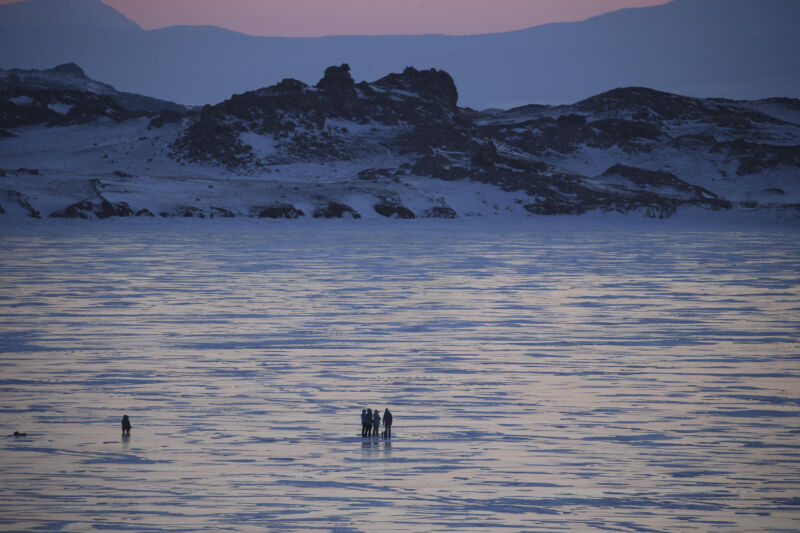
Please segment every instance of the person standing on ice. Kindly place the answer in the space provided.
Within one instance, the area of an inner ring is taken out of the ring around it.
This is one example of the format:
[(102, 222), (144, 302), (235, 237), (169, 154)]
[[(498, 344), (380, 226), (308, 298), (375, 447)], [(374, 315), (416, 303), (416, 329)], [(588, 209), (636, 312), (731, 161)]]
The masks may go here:
[(361, 417), (362, 429), (362, 437), (366, 437), (367, 435), (368, 428), (367, 427), (367, 413), (366, 409), (362, 409)]
[(372, 435), (375, 437), (379, 436), (379, 432), (381, 420), (381, 417), (379, 412), (377, 409), (373, 411), (373, 417), (372, 424), (373, 430)]
[(383, 417), (383, 421), (385, 429), (384, 438), (391, 438), (391, 427), (393, 419), (392, 413), (386, 407)]
[(132, 427), (128, 415), (126, 414), (127, 415), (123, 415), (122, 422), (121, 421), (123, 435), (127, 434), (129, 435)]
[(365, 436), (368, 436), (367, 437), (371, 435), (372, 427), (372, 421), (373, 417), (372, 410), (368, 407), (366, 414), (366, 419)]

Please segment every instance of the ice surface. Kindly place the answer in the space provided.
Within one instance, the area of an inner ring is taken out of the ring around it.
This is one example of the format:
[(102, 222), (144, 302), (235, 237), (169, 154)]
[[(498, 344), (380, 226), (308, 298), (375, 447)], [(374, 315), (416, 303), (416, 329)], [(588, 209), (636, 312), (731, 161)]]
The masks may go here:
[[(755, 531), (800, 529), (800, 429), (800, 248), (796, 231), (680, 231), (654, 222), (631, 229), (560, 217), (533, 219), (515, 227), (455, 221), (175, 221), (43, 222), (0, 231), (0, 476), (0, 528), (10, 530), (222, 531), (309, 530)], [(392, 443), (359, 437), (360, 409), (391, 407), (396, 418)], [(120, 438), (121, 414), (132, 417), (132, 436)]]

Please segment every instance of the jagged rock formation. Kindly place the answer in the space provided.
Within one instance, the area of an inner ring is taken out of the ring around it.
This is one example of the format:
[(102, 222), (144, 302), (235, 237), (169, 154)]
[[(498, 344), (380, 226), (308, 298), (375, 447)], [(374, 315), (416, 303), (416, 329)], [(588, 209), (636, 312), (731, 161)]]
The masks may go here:
[[(296, 80), (286, 79), (271, 87), (238, 95), (217, 105), (204, 107), (173, 146), (177, 158), (195, 162), (220, 163), (230, 168), (249, 165), (262, 165), (309, 160), (347, 160), (382, 150), (374, 143), (364, 144), (351, 130), (393, 130), (390, 149), (401, 153), (418, 150), (428, 146), (467, 145), (465, 124), (458, 124), (457, 91), (452, 78), (446, 73), (433, 69), (421, 72), (409, 66), (402, 74), (391, 74), (371, 84), (364, 82), (356, 84), (350, 74), (348, 64), (326, 68), (324, 77), (312, 88)], [(248, 143), (254, 138), (251, 134), (269, 139), (270, 149), (265, 152)]]

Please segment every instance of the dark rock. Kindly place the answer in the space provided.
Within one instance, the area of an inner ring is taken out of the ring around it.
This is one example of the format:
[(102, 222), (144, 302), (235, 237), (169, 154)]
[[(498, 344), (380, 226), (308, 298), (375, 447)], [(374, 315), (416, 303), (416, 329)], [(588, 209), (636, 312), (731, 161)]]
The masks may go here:
[(0, 214), (5, 214), (5, 210), (1, 204), (0, 207)]
[(412, 168), (414, 174), (446, 180), (458, 180), (470, 177), (474, 177), (475, 171), (471, 166), (468, 159), (460, 161), (454, 161), (440, 154), (429, 151), (428, 153), (418, 158)]
[[(194, 206), (185, 206), (177, 208), (171, 212), (163, 211), (159, 213), (159, 216), (166, 218), (171, 217), (188, 218), (213, 219), (218, 217), (225, 218), (231, 218), (236, 216), (236, 213), (226, 208), (212, 207), (206, 209)], [(146, 214), (142, 216), (150, 216)]]
[(172, 110), (162, 110), (159, 114), (151, 119), (148, 125), (148, 129), (160, 128), (167, 124), (179, 123), (184, 118), (184, 114), (180, 112)]
[(241, 142), (237, 128), (232, 125), (217, 119), (211, 114), (201, 114), (195, 121), (190, 124), (183, 136), (176, 141), (173, 147), (182, 152), (192, 161), (214, 161), (229, 168), (238, 167), (253, 161), (252, 147), (245, 145)]
[(604, 177), (613, 176), (622, 176), (634, 184), (640, 187), (667, 187), (686, 192), (691, 192), (695, 190), (695, 187), (677, 178), (677, 176), (671, 173), (662, 171), (653, 171), (619, 164), (615, 164), (600, 175)]
[(126, 202), (112, 203), (104, 198), (100, 198), (96, 200), (87, 199), (72, 204), (61, 210), (57, 210), (49, 215), (52, 218), (73, 218), (88, 219), (94, 217), (101, 219), (113, 217), (127, 217), (134, 214), (133, 210)]
[(9, 132), (5, 130), (0, 130), (0, 138), (14, 138), (18, 136), (13, 133)]
[(381, 180), (390, 179), (395, 173), (394, 169), (381, 168), (381, 169), (370, 168), (360, 171), (357, 176), (359, 180), (370, 181), (377, 181)]
[(458, 218), (456, 211), (449, 207), (441, 206), (436, 206), (428, 209), (424, 212), (423, 216), (429, 218), (438, 218), (453, 219)]
[(653, 122), (658, 121), (683, 122), (700, 120), (707, 121), (722, 127), (737, 129), (750, 129), (753, 122), (777, 124), (782, 121), (748, 108), (737, 106), (735, 102), (717, 99), (705, 99), (686, 97), (641, 87), (629, 87), (616, 89), (588, 98), (572, 106), (580, 111), (598, 114), (625, 116), (631, 116), (634, 120)]
[(336, 97), (344, 95), (350, 95), (355, 96), (355, 83), (350, 73), (350, 67), (347, 63), (339, 66), (331, 66), (325, 69), (323, 78), (317, 83), (316, 88), (324, 91)]
[[(600, 177), (618, 176), (622, 177), (641, 190), (646, 190), (647, 194), (659, 197), (666, 197), (680, 204), (686, 203), (696, 205), (702, 205), (716, 210), (721, 209), (731, 209), (731, 203), (704, 188), (690, 184), (680, 179), (675, 175), (669, 172), (648, 170), (617, 164), (606, 170)], [(647, 201), (647, 197), (640, 194), (639, 197), (644, 205)]]
[(354, 219), (360, 219), (361, 215), (351, 207), (345, 204), (336, 202), (329, 202), (326, 206), (315, 209), (313, 213), (313, 218), (339, 218), (350, 217)]
[(89, 200), (84, 200), (70, 205), (63, 209), (52, 212), (49, 216), (52, 218), (74, 218), (89, 219), (89, 213), (93, 213), (95, 205)]
[(388, 201), (383, 201), (374, 205), (374, 210), (379, 214), (388, 218), (413, 219), (417, 216), (409, 209), (399, 204)]
[(738, 159), (740, 163), (736, 173), (740, 176), (753, 175), (775, 167), (784, 166), (792, 168), (800, 168), (800, 145), (788, 146), (749, 142), (741, 138), (730, 142), (718, 143), (711, 148), (711, 152), (719, 152), (726, 153), (729, 158)]
[[(237, 95), (214, 106), (206, 106), (194, 117), (180, 138), (172, 145), (173, 157), (221, 164), (229, 168), (274, 163), (275, 159), (293, 161), (345, 160), (364, 155), (364, 150), (376, 148), (348, 140), (346, 128), (331, 126), (329, 119), (342, 119), (364, 124), (372, 122), (398, 127), (399, 136), (384, 147), (402, 153), (420, 153), (434, 145), (454, 149), (467, 150), (479, 135), (470, 121), (460, 116), (456, 107), (457, 92), (450, 76), (442, 71), (420, 71), (410, 68), (372, 83), (354, 83), (347, 64), (329, 67), (313, 91), (299, 81), (288, 79), (270, 87)], [(267, 156), (268, 161), (258, 161), (251, 147), (241, 143), (240, 136), (243, 131), (271, 137), (281, 149), (274, 155)]]
[(192, 206), (180, 208), (176, 211), (175, 216), (186, 218), (199, 218), (203, 219), (206, 218), (206, 213), (202, 209)]
[(293, 95), (297, 96), (301, 95), (308, 86), (304, 83), (298, 80), (290, 78), (286, 78), (272, 87), (271, 90), (273, 94)]
[(585, 213), (587, 209), (579, 205), (549, 200), (540, 200), (534, 203), (523, 204), (524, 209), (533, 214), (540, 215), (577, 215)]
[(500, 139), (509, 144), (517, 147), (532, 155), (543, 156), (549, 151), (565, 154), (571, 153), (584, 146), (603, 149), (619, 146), (626, 151), (648, 151), (655, 141), (665, 136), (657, 125), (647, 122), (608, 118), (589, 122), (581, 115), (570, 114), (556, 118), (546, 117), (527, 122), (522, 125), (511, 125), (489, 126), (482, 129), (490, 136)]
[(258, 209), (258, 218), (264, 218), (279, 219), (283, 218), (288, 219), (293, 219), (304, 216), (303, 211), (296, 208), (292, 204), (278, 203)]
[(347, 118), (356, 118), (364, 113), (362, 103), (355, 89), (355, 83), (350, 74), (350, 67), (346, 64), (341, 65), (328, 67), (325, 71), (324, 77), (317, 83), (316, 87), (328, 101), (328, 105), (333, 114)]
[(498, 155), (495, 143), (492, 141), (477, 146), (474, 154), (471, 159), (472, 164), (482, 168), (492, 168), (498, 160)]
[(226, 208), (217, 207), (211, 206), (209, 213), (209, 217), (212, 218), (218, 217), (227, 218), (232, 218), (236, 217), (236, 213), (231, 210)]
[(434, 69), (420, 71), (411, 66), (405, 68), (402, 74), (390, 74), (372, 84), (384, 90), (398, 90), (415, 94), (423, 99), (438, 103), (452, 110), (456, 110), (458, 99), (458, 91), (452, 78), (447, 72)]
[(145, 208), (144, 208), (142, 209), (141, 209), (135, 213), (135, 216), (140, 217), (154, 217), (155, 215), (149, 210)]
[(65, 63), (49, 69), (50, 72), (57, 74), (64, 74), (66, 75), (84, 78), (86, 77), (85, 72), (76, 63), (71, 62), (69, 63)]
[(17, 191), (13, 190), (8, 190), (6, 193), (6, 197), (11, 201), (15, 203), (24, 209), (30, 217), (40, 219), (42, 214), (37, 210), (30, 204), (29, 197)]

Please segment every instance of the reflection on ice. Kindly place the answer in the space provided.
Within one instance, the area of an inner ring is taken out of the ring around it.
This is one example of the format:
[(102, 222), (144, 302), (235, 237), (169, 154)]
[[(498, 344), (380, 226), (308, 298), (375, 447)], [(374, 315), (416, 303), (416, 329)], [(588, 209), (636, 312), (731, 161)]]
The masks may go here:
[[(28, 436), (0, 440), (0, 523), (4, 529), (122, 530), (434, 530), (755, 530), (800, 528), (800, 466), (800, 351), (800, 254), (796, 234), (539, 230), (460, 228), (452, 224), (387, 224), (376, 231), (356, 225), (279, 224), (208, 229), (196, 224), (165, 232), (158, 226), (97, 227), (0, 236), (0, 425), (4, 436), (25, 427)], [(390, 407), (395, 415), (392, 440), (360, 437), (359, 414), (363, 406)], [(121, 414), (131, 414), (134, 435), (119, 437)]]

